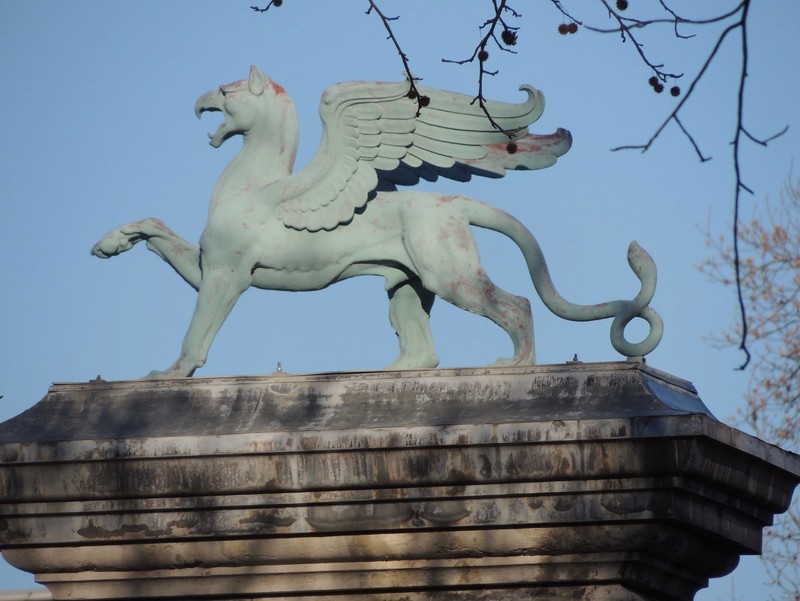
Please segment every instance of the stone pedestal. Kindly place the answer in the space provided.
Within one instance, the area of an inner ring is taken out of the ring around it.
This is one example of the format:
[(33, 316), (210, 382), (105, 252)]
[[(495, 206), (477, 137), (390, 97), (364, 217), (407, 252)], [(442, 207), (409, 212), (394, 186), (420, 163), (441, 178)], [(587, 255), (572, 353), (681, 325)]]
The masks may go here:
[(762, 528), (787, 507), (800, 475), (800, 459), (718, 422), (707, 410), (690, 384), (639, 363), (574, 364), (564, 366), (296, 375), (54, 385), (40, 404), (0, 426), (0, 550), (11, 564), (34, 573), (56, 599), (202, 599), (404, 601), (557, 600), (688, 600), (713, 577), (731, 572), (741, 554), (759, 553)]

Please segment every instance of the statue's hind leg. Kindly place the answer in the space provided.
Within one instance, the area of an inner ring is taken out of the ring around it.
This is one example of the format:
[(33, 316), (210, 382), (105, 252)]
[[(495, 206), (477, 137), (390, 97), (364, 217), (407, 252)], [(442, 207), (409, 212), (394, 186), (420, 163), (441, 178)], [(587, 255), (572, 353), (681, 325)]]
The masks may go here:
[(419, 279), (415, 278), (402, 283), (389, 290), (390, 306), (390, 321), (398, 336), (400, 348), (400, 356), (385, 369), (392, 370), (434, 368), (439, 365), (439, 358), (434, 346), (429, 321), (429, 316), (435, 297), (433, 293), (423, 287)]
[(512, 357), (498, 358), (493, 365), (499, 366), (512, 365), (529, 365), (535, 363), (532, 315), (528, 299), (511, 294), (497, 287), (484, 272), (481, 267), (469, 274), (455, 271), (456, 279), (445, 281), (437, 293), (441, 298), (463, 309), (488, 318), (504, 329), (512, 340), (514, 352)]
[(513, 295), (497, 287), (482, 269), (475, 240), (465, 216), (455, 213), (448, 214), (442, 219), (434, 221), (435, 213), (430, 213), (425, 224), (416, 224), (412, 231), (407, 232), (408, 243), (407, 248), (412, 256), (415, 268), (421, 279), (423, 286), (445, 300), (463, 309), (488, 318), (505, 330), (512, 340), (514, 351), (513, 357), (497, 359), (495, 365), (535, 364), (532, 315), (529, 302), (526, 298)]

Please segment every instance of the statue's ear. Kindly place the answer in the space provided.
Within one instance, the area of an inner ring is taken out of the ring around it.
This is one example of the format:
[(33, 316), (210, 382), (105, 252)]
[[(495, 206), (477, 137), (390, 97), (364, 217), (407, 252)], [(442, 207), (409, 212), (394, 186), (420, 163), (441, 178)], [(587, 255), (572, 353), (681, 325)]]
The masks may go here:
[(266, 88), (267, 84), (267, 78), (254, 66), (250, 66), (250, 73), (248, 83), (249, 90), (252, 94), (261, 96)]

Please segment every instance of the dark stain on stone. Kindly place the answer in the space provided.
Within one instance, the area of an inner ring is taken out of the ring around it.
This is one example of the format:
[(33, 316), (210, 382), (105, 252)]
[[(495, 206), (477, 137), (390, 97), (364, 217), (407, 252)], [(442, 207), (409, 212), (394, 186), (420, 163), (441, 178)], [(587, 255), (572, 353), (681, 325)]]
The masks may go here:
[(396, 527), (413, 519), (415, 511), (410, 505), (392, 503), (382, 504), (371, 504), (366, 504), (350, 506), (328, 506), (310, 507), (306, 520), (311, 527), (320, 531), (335, 531), (381, 529)]
[(542, 499), (538, 497), (532, 497), (527, 499), (527, 503), (530, 508), (534, 510), (538, 510), (542, 508), (544, 503)]
[(451, 482), (458, 483), (461, 490), (463, 493), (464, 487), (461, 483), (465, 483), (472, 482), (473, 478), (468, 474), (460, 470), (452, 468), (448, 473), (447, 480)]
[(7, 544), (8, 543), (14, 542), (22, 540), (26, 540), (30, 537), (31, 529), (12, 529), (5, 518), (0, 518), (0, 541)]
[(199, 524), (198, 520), (182, 519), (168, 522), (167, 525), (170, 529), (175, 528), (186, 529), (190, 529), (194, 528)]
[(428, 478), (433, 473), (434, 469), (433, 463), (430, 456), (427, 454), (419, 454), (409, 458), (407, 465), (407, 472), (412, 480), (419, 480)]
[(471, 514), (469, 511), (464, 503), (459, 501), (451, 502), (438, 502), (430, 501), (422, 504), (418, 512), (421, 518), (436, 525), (452, 525), (462, 520)]
[(474, 517), (475, 524), (488, 524), (497, 522), (500, 516), (500, 510), (495, 502), (481, 503), (475, 512)]
[(558, 496), (554, 504), (554, 509), (557, 511), (571, 511), (575, 505), (575, 497), (571, 496)]
[(601, 505), (610, 512), (619, 515), (625, 515), (634, 514), (653, 509), (652, 504), (653, 500), (651, 494), (643, 493), (623, 493), (603, 495), (601, 499)]
[(251, 524), (261, 526), (271, 530), (278, 528), (287, 528), (295, 524), (296, 518), (289, 516), (283, 516), (277, 511), (256, 511), (249, 517), (240, 520), (240, 525)]
[(458, 485), (450, 487), (446, 490), (446, 494), (451, 497), (460, 495), (464, 493), (466, 489), (466, 486), (462, 484), (463, 485)]
[(507, 477), (514, 477), (519, 475), (520, 471), (520, 467), (518, 466), (518, 462), (519, 458), (512, 453), (509, 456), (504, 465), (504, 470)]
[(546, 394), (548, 398), (573, 398), (577, 395), (579, 387), (579, 379), (573, 376), (559, 377), (552, 376), (544, 377), (541, 376), (533, 379), (531, 386), (527, 392), (531, 397), (538, 398)]
[(327, 403), (332, 396), (329, 394), (323, 394), (314, 385), (308, 385), (304, 391), (299, 389), (295, 392), (291, 403), (283, 404), (277, 404), (273, 407), (277, 414), (275, 418), (279, 423), (296, 425), (318, 423), (323, 420)]
[(163, 530), (155, 530), (143, 524), (124, 524), (118, 528), (113, 530), (106, 529), (95, 525), (93, 520), (89, 519), (88, 525), (78, 530), (77, 533), (84, 538), (93, 539), (109, 539), (123, 537), (133, 534), (138, 535), (143, 538), (154, 538), (168, 533)]
[(481, 463), (480, 472), (479, 470), (480, 475), (486, 478), (490, 478), (493, 474), (492, 463), (488, 456), (484, 454), (480, 454), (479, 459)]

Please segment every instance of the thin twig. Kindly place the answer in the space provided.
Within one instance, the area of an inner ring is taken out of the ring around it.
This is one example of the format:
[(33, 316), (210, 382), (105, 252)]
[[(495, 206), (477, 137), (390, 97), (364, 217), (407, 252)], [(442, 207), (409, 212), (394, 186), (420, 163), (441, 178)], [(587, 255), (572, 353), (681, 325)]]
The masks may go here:
[(272, 6), (278, 7), (282, 5), (282, 0), (271, 0), (268, 4), (262, 8), (255, 6), (250, 7), (253, 11), (261, 13), (266, 13)]
[(741, 30), (741, 42), (742, 60), (737, 98), (737, 125), (733, 143), (733, 155), (735, 179), (733, 230), (733, 254), (736, 288), (742, 327), (739, 348), (745, 355), (745, 359), (738, 369), (743, 371), (751, 361), (751, 355), (747, 347), (748, 327), (741, 277), (741, 266), (739, 250), (739, 217), (741, 192), (744, 187), (741, 175), (740, 160), (740, 137), (743, 130), (744, 93), (747, 74), (748, 58), (747, 19), (750, 4), (750, 0), (745, 0), (742, 4), (742, 15), (739, 23)]
[(729, 33), (740, 27), (741, 22), (737, 22), (727, 27), (720, 35), (714, 47), (696, 76), (692, 81), (687, 91), (683, 96), (681, 100), (664, 120), (655, 132), (645, 144), (635, 145), (626, 145), (617, 147), (610, 149), (613, 151), (636, 149), (646, 152), (652, 145), (669, 123), (671, 121), (675, 119), (677, 115), (692, 95), (697, 85), (703, 77), (716, 56), (723, 42)]
[(700, 149), (693, 136), (685, 127), (678, 117), (676, 112), (674, 119), (676, 123), (692, 145), (701, 162), (705, 162), (711, 160), (711, 157), (707, 157), (703, 155)]
[(398, 20), (399, 17), (387, 17), (380, 9), (377, 5), (374, 0), (367, 0), (370, 6), (366, 13), (368, 16), (373, 11), (377, 14), (387, 31), (388, 37), (392, 42), (402, 62), (405, 73), (410, 87), (407, 96), (412, 99), (417, 103), (417, 116), (419, 116), (422, 108), (427, 105), (430, 101), (429, 97), (420, 94), (416, 84), (417, 79), (411, 72), (407, 55), (402, 49), (392, 29), (390, 22)]
[[(606, 0), (598, 0), (605, 6), (609, 13), (617, 22), (619, 26), (617, 30), (625, 41), (626, 37), (632, 42), (642, 61), (655, 72), (658, 78), (664, 81), (671, 79), (675, 80), (681, 78), (682, 74), (667, 73), (662, 71), (663, 64), (654, 64), (645, 53), (642, 45), (634, 35), (632, 29), (627, 24), (625, 19), (619, 15), (617, 11), (613, 10)], [(640, 21), (641, 24), (645, 23)]]
[(742, 133), (747, 137), (753, 142), (762, 146), (768, 146), (769, 142), (773, 141), (788, 132), (789, 127), (787, 124), (783, 129), (769, 137), (761, 139), (755, 137), (746, 130), (746, 128), (742, 127)]
[(500, 24), (503, 28), (505, 44), (512, 45), (516, 43), (516, 33), (519, 28), (509, 26), (503, 19), (503, 14), (507, 12), (517, 19), (521, 15), (506, 5), (508, 0), (492, 0), (494, 15), (485, 21), (479, 28), (486, 31), (469, 57), (465, 59), (457, 60), (443, 58), (441, 62), (463, 65), (478, 60), (478, 75), (477, 94), (473, 99), (473, 103), (477, 102), (479, 106), (493, 127), (507, 135), (510, 141), (515, 138), (519, 130), (505, 130), (492, 116), (488, 108), (484, 91), (484, 80), (486, 75), (495, 76), (499, 72), (487, 70), (485, 64), (490, 56), (487, 47), (491, 39), (499, 49), (512, 53), (516, 53), (499, 41), (495, 31)]

